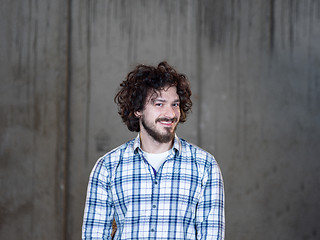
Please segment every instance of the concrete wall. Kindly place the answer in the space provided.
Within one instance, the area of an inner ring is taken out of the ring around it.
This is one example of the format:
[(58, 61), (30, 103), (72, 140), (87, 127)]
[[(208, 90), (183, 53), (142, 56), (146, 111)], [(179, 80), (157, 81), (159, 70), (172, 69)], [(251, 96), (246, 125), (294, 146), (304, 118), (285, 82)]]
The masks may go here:
[(226, 194), (226, 239), (248, 240), (259, 239), (318, 239), (320, 226), (320, 175), (319, 148), (320, 132), (320, 2), (312, 0), (235, 1), (231, 0), (200, 1), (190, 0), (164, 1), (146, 0), (78, 1), (3, 1), (1, 8), (0, 36), (1, 40), (0, 141), (0, 239), (79, 239), (88, 176), (97, 158), (135, 135), (129, 132), (121, 122), (113, 98), (119, 84), (137, 63), (156, 64), (164, 59), (189, 77), (192, 86), (194, 107), (188, 121), (179, 127), (178, 134), (214, 154), (223, 172)]
[(65, 121), (67, 96), (66, 92), (67, 72), (67, 12), (64, 0), (59, 1), (1, 1), (0, 42), (1, 65), (0, 79), (1, 83), (0, 98), (0, 176), (0, 239), (63, 239), (66, 225), (66, 188), (65, 184), (66, 170), (66, 138), (67, 126)]

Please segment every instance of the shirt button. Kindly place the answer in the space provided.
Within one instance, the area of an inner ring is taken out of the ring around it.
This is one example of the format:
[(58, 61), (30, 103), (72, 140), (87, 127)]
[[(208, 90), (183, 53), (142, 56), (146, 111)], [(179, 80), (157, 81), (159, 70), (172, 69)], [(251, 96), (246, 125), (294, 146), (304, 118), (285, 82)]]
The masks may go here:
[(152, 229), (151, 228), (151, 232), (154, 232), (156, 230)]
[(153, 208), (156, 208), (156, 205), (153, 205)]
[(159, 184), (157, 183), (159, 182), (155, 181), (155, 185)]

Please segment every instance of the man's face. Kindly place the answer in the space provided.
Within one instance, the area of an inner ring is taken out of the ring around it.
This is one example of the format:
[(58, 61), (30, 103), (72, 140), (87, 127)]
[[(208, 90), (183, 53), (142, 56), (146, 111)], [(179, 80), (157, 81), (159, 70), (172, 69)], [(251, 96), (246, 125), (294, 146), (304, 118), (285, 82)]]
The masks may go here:
[(147, 98), (144, 110), (137, 112), (137, 115), (140, 116), (140, 133), (149, 135), (156, 141), (162, 143), (167, 143), (173, 140), (175, 133), (180, 117), (180, 102), (179, 97), (176, 91), (176, 87), (169, 87), (156, 93), (151, 92)]

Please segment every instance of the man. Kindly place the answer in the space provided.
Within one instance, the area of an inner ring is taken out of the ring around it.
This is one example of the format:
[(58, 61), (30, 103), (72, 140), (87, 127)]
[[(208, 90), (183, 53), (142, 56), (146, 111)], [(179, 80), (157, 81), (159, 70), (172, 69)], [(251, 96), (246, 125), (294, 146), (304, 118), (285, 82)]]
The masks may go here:
[(112, 225), (114, 218), (118, 229), (113, 239), (224, 239), (224, 193), (222, 177), (219, 167), (213, 156), (207, 152), (177, 137), (175, 133), (178, 123), (186, 121), (186, 116), (191, 110), (192, 103), (190, 99), (191, 93), (188, 81), (184, 75), (177, 72), (165, 62), (161, 62), (157, 67), (138, 65), (120, 85), (122, 89), (116, 94), (115, 101), (119, 107), (119, 113), (130, 131), (140, 132), (136, 138), (111, 151), (99, 159), (91, 173), (88, 188), (83, 225), (82, 239), (111, 239)]

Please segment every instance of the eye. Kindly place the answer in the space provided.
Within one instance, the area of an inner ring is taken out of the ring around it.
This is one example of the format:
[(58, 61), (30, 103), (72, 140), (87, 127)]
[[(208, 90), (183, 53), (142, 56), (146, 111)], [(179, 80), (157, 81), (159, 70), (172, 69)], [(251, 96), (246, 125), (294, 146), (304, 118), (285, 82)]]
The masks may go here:
[(176, 103), (172, 104), (172, 106), (177, 107), (179, 107), (179, 103)]
[(163, 103), (155, 103), (155, 106), (162, 107), (163, 105)]

